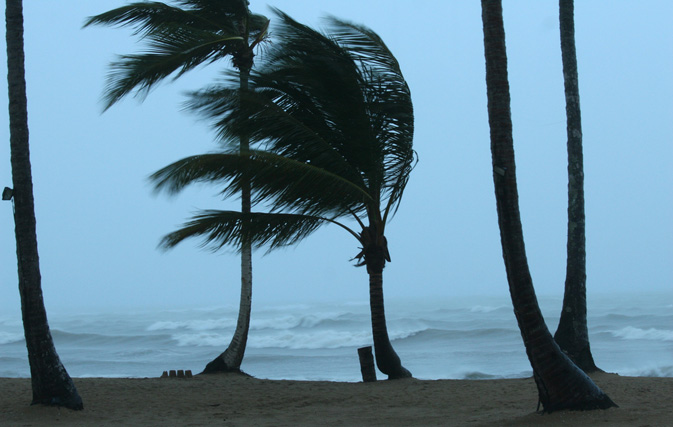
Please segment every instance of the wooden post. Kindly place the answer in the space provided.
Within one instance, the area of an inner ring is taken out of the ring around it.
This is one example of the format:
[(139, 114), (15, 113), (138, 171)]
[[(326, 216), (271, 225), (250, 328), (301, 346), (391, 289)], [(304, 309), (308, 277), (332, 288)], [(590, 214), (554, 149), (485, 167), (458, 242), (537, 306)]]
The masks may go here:
[(373, 355), (371, 346), (360, 348), (359, 347), (358, 352), (363, 382), (373, 382), (377, 381), (375, 368)]

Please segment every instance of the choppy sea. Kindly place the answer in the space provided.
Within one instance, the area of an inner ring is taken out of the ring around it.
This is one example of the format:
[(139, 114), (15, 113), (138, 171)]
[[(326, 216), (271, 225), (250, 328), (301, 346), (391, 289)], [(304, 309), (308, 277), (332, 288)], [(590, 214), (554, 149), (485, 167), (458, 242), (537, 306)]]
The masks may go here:
[[(84, 313), (50, 313), (50, 326), (59, 355), (72, 377), (155, 377), (169, 369), (189, 369), (196, 373), (227, 347), (238, 315), (235, 306), (213, 308)], [(509, 298), (460, 297), (453, 299), (435, 299), (423, 301), (385, 301), (390, 339), (405, 366), (419, 379), (481, 379), (526, 377), (532, 375)], [(351, 381), (361, 381), (357, 348), (372, 344), (368, 304), (343, 302), (338, 304), (254, 305), (247, 352), (241, 369), (255, 377), (273, 379)], [(664, 295), (590, 296), (588, 309), (590, 339), (595, 362), (604, 370), (626, 376), (673, 376), (673, 294)], [(20, 317), (0, 315), (0, 377), (29, 377), (29, 370)], [(551, 331), (556, 329), (562, 298), (543, 298), (539, 301)]]

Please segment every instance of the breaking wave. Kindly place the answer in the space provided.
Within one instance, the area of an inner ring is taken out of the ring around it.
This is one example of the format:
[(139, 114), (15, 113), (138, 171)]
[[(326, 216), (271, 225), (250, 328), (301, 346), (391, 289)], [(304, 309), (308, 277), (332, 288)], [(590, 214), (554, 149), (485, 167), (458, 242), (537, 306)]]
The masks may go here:
[[(157, 376), (165, 369), (190, 369), (197, 373), (211, 360), (225, 350), (232, 337), (237, 321), (236, 309), (220, 308), (113, 314), (50, 316), (53, 337), (61, 358), (72, 376), (132, 377)], [(386, 314), (389, 337), (405, 366), (418, 378), (430, 379), (445, 378), (489, 379), (530, 376), (530, 367), (510, 303), (507, 298), (474, 299), (467, 301), (436, 302), (391, 305)], [(367, 304), (334, 304), (255, 308), (253, 312), (243, 370), (259, 378), (358, 381), (360, 376), (357, 348), (372, 345), (370, 313)], [(606, 300), (589, 309), (589, 330), (594, 358), (601, 369), (622, 375), (643, 376), (673, 376), (673, 318), (670, 301), (662, 298), (635, 303), (630, 297), (628, 309), (623, 308), (624, 300)], [(21, 322), (0, 320), (0, 376), (29, 377), (29, 372)], [(561, 298), (546, 303), (556, 312), (561, 305)]]
[(644, 329), (628, 326), (616, 331), (612, 332), (613, 336), (627, 340), (645, 340), (668, 341), (673, 341), (673, 330), (666, 330), (654, 328)]

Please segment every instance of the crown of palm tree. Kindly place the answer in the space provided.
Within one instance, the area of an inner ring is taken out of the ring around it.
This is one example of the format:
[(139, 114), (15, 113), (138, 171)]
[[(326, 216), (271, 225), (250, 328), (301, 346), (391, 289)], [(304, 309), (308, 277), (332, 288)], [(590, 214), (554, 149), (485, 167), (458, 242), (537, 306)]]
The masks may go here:
[(209, 63), (230, 56), (235, 67), (252, 67), (252, 50), (265, 38), (269, 23), (267, 17), (250, 13), (247, 0), (175, 0), (176, 7), (160, 2), (137, 2), (88, 18), (84, 25), (130, 26), (134, 28), (134, 34), (140, 36), (147, 45), (144, 53), (129, 55), (121, 55), (112, 64), (107, 81), (105, 100), (107, 109), (135, 89), (137, 95), (145, 96), (157, 82), (177, 72), (176, 78), (199, 65)]
[[(251, 240), (256, 247), (269, 243), (271, 249), (298, 241), (326, 222), (337, 223), (363, 242), (364, 229), (373, 230), (382, 238), (386, 222), (398, 207), (416, 158), (412, 147), (413, 129), (413, 111), (410, 92), (395, 58), (380, 38), (368, 28), (329, 17), (327, 32), (322, 33), (298, 23), (276, 9), (281, 23), (275, 31), (280, 41), (274, 45), (250, 76), (250, 91), (237, 91), (232, 77), (228, 82), (191, 94), (188, 107), (212, 121), (225, 144), (225, 151), (187, 158), (166, 167), (150, 177), (158, 189), (176, 193), (195, 181), (222, 182), (224, 196), (238, 194), (244, 182), (250, 182), (254, 203), (264, 203), (272, 209), (268, 214), (227, 212), (225, 221), (215, 210), (197, 216), (182, 229), (166, 237), (164, 244), (171, 247), (189, 236), (200, 235), (216, 247), (241, 243), (235, 236), (242, 220), (250, 225)], [(241, 135), (249, 137), (255, 149), (242, 152), (234, 146)], [(363, 229), (363, 233), (356, 233), (340, 221), (347, 217), (354, 219)]]

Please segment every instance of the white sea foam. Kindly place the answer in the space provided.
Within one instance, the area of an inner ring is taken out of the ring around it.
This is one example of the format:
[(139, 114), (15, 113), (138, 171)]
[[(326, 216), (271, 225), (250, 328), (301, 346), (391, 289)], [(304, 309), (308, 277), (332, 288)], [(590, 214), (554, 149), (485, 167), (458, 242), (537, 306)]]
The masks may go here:
[(224, 318), (218, 319), (210, 319), (181, 321), (159, 321), (154, 323), (147, 328), (147, 331), (162, 331), (183, 329), (195, 331), (203, 331), (220, 330), (235, 327), (235, 320)]
[(470, 310), (470, 312), (475, 313), (490, 313), (499, 309), (503, 307), (501, 306), (488, 306), (476, 305), (478, 306), (473, 306)]
[(668, 366), (656, 366), (636, 368), (625, 368), (619, 370), (620, 375), (627, 376), (635, 376), (658, 377), (673, 377), (673, 364)]
[(168, 321), (160, 321), (154, 323), (148, 327), (147, 327), (146, 331), (153, 331), (172, 330), (179, 329), (185, 327), (186, 322)]
[(183, 347), (189, 346), (190, 347), (200, 347), (204, 346), (217, 347), (222, 347), (227, 345), (231, 338), (221, 334), (203, 332), (198, 333), (193, 333), (174, 334), (171, 338), (176, 341), (178, 346)]
[[(251, 322), (251, 328), (255, 330), (271, 329), (280, 330), (292, 329), (301, 325), (303, 320), (307, 318), (306, 316), (283, 315), (283, 316), (259, 319), (253, 318)], [(316, 325), (317, 320), (313, 318), (312, 323)]]
[(270, 329), (281, 330), (285, 330), (297, 328), (312, 328), (317, 326), (326, 321), (338, 321), (343, 318), (348, 318), (352, 317), (352, 313), (342, 312), (322, 312), (315, 314), (295, 315), (289, 314), (269, 316), (269, 317), (258, 318), (254, 316), (251, 321), (251, 328), (257, 330)]
[(252, 348), (272, 348), (291, 349), (295, 350), (302, 349), (334, 349), (344, 347), (352, 347), (365, 345), (371, 343), (371, 334), (367, 331), (356, 332), (348, 331), (321, 331), (298, 333), (288, 331), (283, 333), (264, 336), (250, 336), (248, 343)]
[(22, 341), (24, 339), (23, 335), (18, 333), (4, 332), (0, 332), (0, 345), (8, 344)]
[(669, 341), (673, 341), (673, 330), (665, 330), (653, 328), (644, 329), (628, 326), (617, 331), (612, 332), (613, 336), (627, 340), (648, 340)]
[[(248, 348), (266, 349), (289, 349), (333, 349), (342, 347), (361, 346), (371, 342), (371, 333), (367, 332), (354, 333), (350, 331), (317, 331), (300, 333), (289, 331), (285, 331), (278, 333), (257, 335), (250, 334), (248, 340)], [(222, 347), (228, 344), (232, 336), (217, 333), (201, 332), (199, 333), (185, 333), (172, 335), (172, 339), (176, 341), (178, 346), (215, 347)]]

